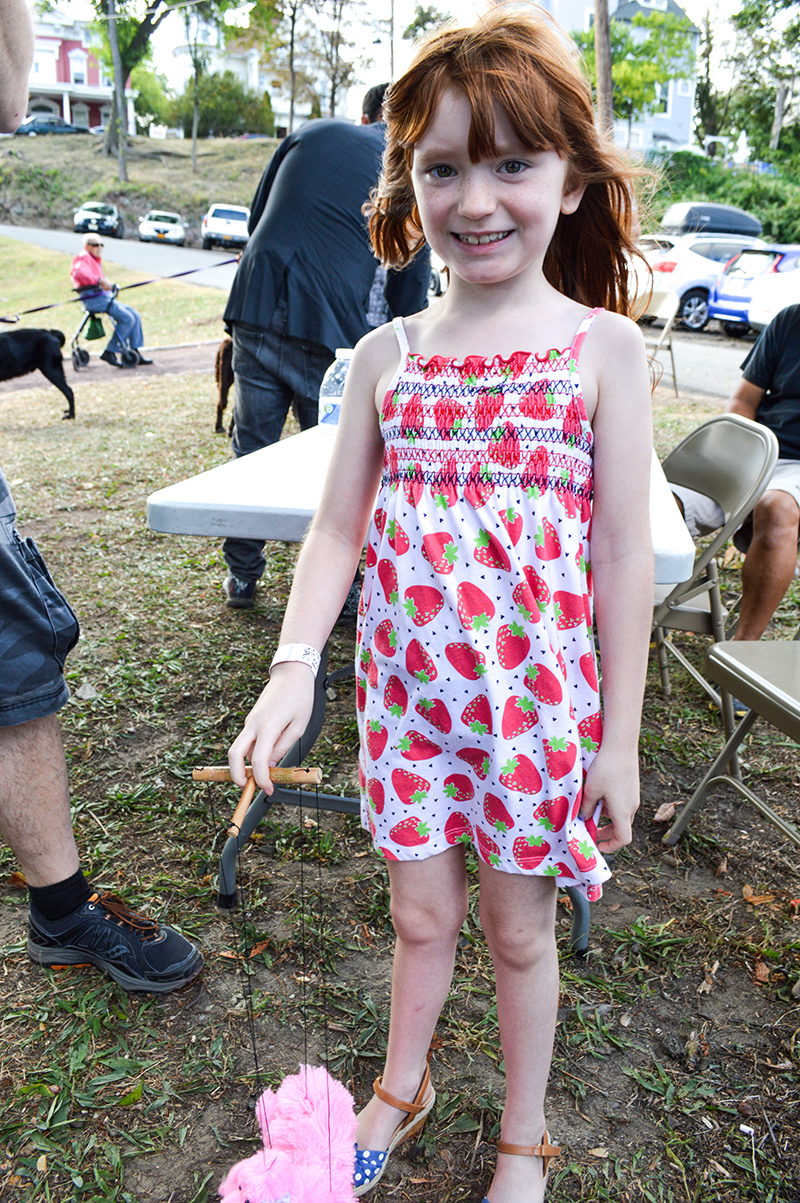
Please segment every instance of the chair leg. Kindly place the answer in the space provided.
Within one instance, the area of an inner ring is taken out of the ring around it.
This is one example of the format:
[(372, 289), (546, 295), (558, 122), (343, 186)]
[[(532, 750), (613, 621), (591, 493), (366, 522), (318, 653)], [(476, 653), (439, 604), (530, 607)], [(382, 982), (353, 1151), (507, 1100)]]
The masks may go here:
[(726, 742), (689, 801), (684, 805), (670, 829), (663, 838), (663, 843), (674, 846), (687, 825), (693, 812), (705, 797), (709, 787), (720, 775), (735, 755), (742, 741), (749, 732), (758, 716), (756, 711), (750, 709)]
[(666, 637), (664, 628), (656, 626), (654, 632), (663, 697), (669, 698), (671, 695), (671, 683), (669, 674), (668, 653), (666, 646)]

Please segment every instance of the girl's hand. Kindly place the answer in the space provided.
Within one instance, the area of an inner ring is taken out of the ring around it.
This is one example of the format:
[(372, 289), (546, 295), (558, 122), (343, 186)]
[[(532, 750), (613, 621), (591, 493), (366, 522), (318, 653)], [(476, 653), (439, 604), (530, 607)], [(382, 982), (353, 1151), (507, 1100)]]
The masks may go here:
[(638, 759), (635, 748), (632, 754), (615, 754), (610, 747), (602, 745), (590, 767), (585, 780), (579, 816), (585, 820), (593, 816), (598, 804), (602, 804), (600, 820), (607, 820), (604, 826), (598, 825), (595, 841), (601, 854), (613, 854), (632, 841), (632, 820), (640, 805)]
[(228, 759), (233, 781), (243, 788), (246, 783), (245, 758), (250, 759), (257, 785), (269, 796), (274, 788), (269, 776), (269, 768), (275, 766), (306, 730), (313, 710), (314, 694), (314, 676), (308, 665), (300, 662), (285, 662), (272, 668), (271, 679), (247, 717), (243, 728), (229, 750)]

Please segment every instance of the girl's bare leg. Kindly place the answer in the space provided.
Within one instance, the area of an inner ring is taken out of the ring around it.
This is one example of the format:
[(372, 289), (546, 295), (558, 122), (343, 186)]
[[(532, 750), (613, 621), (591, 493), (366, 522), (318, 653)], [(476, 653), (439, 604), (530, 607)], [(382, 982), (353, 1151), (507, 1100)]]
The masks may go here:
[[(467, 910), (467, 883), (463, 848), (458, 847), (420, 862), (389, 862), (392, 919), (397, 935), (393, 966), (390, 1029), (382, 1086), (397, 1099), (412, 1102), (420, 1086), (435, 1025), (450, 988), (457, 940)], [(359, 1149), (385, 1150), (404, 1114), (373, 1096), (359, 1116), (356, 1138)]]
[[(558, 999), (558, 963), (554, 929), (556, 890), (553, 879), (504, 873), (480, 863), (481, 920), (495, 967), (498, 1018), (506, 1073), (506, 1100), (501, 1123), (501, 1139), (509, 1144), (540, 1145), (545, 1130), (544, 1101), (552, 1055)], [(544, 1196), (542, 1159), (518, 1155), (498, 1154), (496, 1171), (487, 1195), (491, 1203), (540, 1203)]]

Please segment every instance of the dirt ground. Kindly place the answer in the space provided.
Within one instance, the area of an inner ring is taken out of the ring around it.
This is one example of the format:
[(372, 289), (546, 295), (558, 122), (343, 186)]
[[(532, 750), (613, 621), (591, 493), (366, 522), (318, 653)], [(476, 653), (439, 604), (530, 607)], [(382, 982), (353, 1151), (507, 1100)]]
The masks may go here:
[[(144, 499), (165, 481), (220, 461), (226, 449), (211, 433), (211, 347), (156, 353), (155, 377), (172, 357), (169, 377), (136, 401), (134, 376), (94, 362), (85, 374), (76, 423), (58, 423), (54, 390), (0, 386), (0, 460), (14, 485), (25, 531), (34, 535), (82, 618), (83, 640), (70, 662), (74, 702), (63, 712), (79, 836), (94, 873), (154, 913), (167, 915), (201, 942), (207, 965), (198, 981), (165, 999), (127, 998), (93, 972), (41, 973), (23, 953), (25, 898), (10, 858), (0, 862), (0, 1078), (8, 1101), (0, 1108), (0, 1199), (192, 1203), (214, 1198), (223, 1171), (254, 1149), (252, 1102), (263, 1084), (275, 1084), (302, 1061), (323, 1059), (363, 1104), (380, 1069), (385, 1039), (392, 951), (385, 873), (355, 819), (320, 811), (277, 808), (262, 823), (236, 868), (244, 892), (234, 913), (215, 909), (217, 856), (235, 792), (191, 785), (192, 766), (224, 761), (224, 749), (265, 672), (292, 572), (294, 550), (272, 546), (257, 608), (243, 615), (220, 605), (221, 560), (210, 544), (155, 536), (143, 528)], [(718, 792), (675, 849), (664, 849), (657, 811), (687, 798), (720, 740), (719, 720), (676, 672), (674, 699), (663, 699), (654, 670), (647, 689), (642, 747), (642, 805), (632, 845), (617, 858), (614, 878), (592, 910), (589, 956), (577, 959), (569, 950), (570, 905), (563, 896), (557, 909), (562, 975), (559, 1021), (548, 1105), (551, 1136), (565, 1147), (547, 1196), (549, 1201), (607, 1200), (621, 1203), (800, 1203), (800, 1003), (792, 993), (800, 975), (800, 892), (796, 850), (728, 789)], [(431, 1062), (438, 1106), (418, 1145), (393, 1158), (374, 1201), (479, 1203), (489, 1182), (504, 1087), (489, 963), (477, 917), (473, 863), (470, 913), (460, 942), (454, 987), (437, 1030)], [(330, 685), (326, 731), (315, 749), (328, 791), (355, 792), (354, 686), (348, 677)], [(759, 725), (743, 759), (774, 806), (797, 822), (798, 750)], [(345, 628), (332, 639), (331, 668), (352, 663), (353, 633)], [(695, 396), (668, 424), (688, 420), (713, 403)]]

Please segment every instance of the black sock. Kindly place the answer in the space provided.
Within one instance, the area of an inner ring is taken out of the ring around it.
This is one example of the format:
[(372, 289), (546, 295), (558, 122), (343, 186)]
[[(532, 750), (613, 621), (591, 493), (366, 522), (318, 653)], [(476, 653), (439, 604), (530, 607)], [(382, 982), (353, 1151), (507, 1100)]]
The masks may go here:
[(39, 913), (48, 921), (55, 921), (71, 914), (90, 898), (92, 891), (80, 868), (72, 876), (60, 882), (44, 887), (28, 887), (29, 896)]

